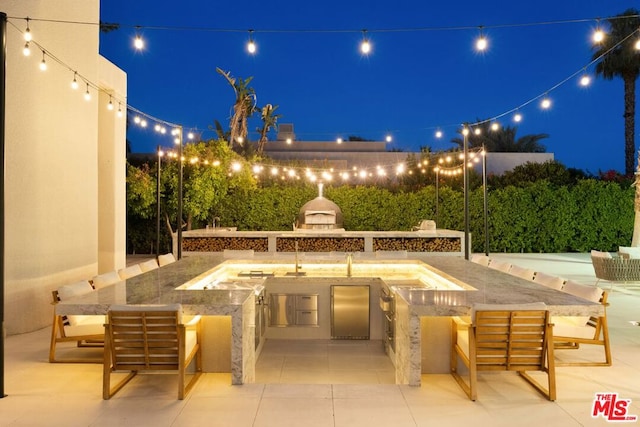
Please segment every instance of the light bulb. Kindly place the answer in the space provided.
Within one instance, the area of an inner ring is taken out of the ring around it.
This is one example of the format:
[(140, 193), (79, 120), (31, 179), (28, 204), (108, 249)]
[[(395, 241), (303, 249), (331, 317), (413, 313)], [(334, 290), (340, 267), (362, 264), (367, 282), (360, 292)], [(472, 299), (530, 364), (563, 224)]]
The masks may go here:
[(593, 41), (596, 43), (600, 43), (604, 40), (605, 34), (600, 28), (597, 28), (595, 32), (593, 34)]
[(636, 50), (640, 50), (640, 37), (636, 42), (635, 44), (635, 48)]
[(469, 134), (469, 129), (466, 127), (464, 127), (462, 131), (462, 133), (465, 137), (466, 136)]
[(141, 127), (146, 128), (147, 126), (147, 121), (145, 119), (141, 119), (140, 123)]
[(551, 105), (551, 101), (550, 99), (545, 97), (541, 102), (541, 107), (544, 109), (549, 109)]
[(140, 50), (144, 48), (144, 41), (139, 34), (136, 34), (134, 41), (134, 47), (138, 50)]
[(89, 85), (87, 82), (86, 89), (86, 93), (85, 91), (84, 97), (86, 101), (90, 101), (91, 99), (91, 95), (89, 91)]
[(135, 116), (134, 119), (134, 123), (139, 124), (140, 124), (141, 120), (142, 119), (138, 116)]
[(343, 140), (342, 138), (337, 138), (336, 142), (338, 143), (336, 144), (342, 144)]
[(487, 49), (488, 45), (488, 42), (486, 38), (487, 37), (481, 36), (476, 40), (476, 49), (479, 51), (483, 51)]
[(123, 113), (122, 114), (121, 103), (119, 103), (119, 107), (117, 112), (117, 116), (120, 117), (122, 117)]
[(78, 89), (79, 85), (77, 81), (76, 75), (77, 77), (77, 72), (74, 72), (74, 77), (72, 82), (71, 83), (71, 88), (75, 90)]
[(387, 143), (393, 142), (392, 141), (392, 137), (391, 135), (387, 135), (385, 139)]
[(495, 122), (493, 124), (492, 122), (491, 129), (493, 131), (498, 131), (500, 127), (499, 123)]
[(24, 40), (28, 42), (32, 40), (32, 34), (29, 27), (29, 18), (26, 19), (27, 22), (27, 26), (25, 31), (23, 35), (24, 39)]
[(187, 135), (187, 137), (189, 140), (193, 140), (195, 136), (195, 134), (191, 132), (190, 131)]
[(481, 130), (480, 128), (476, 128), (474, 131), (475, 136), (476, 135), (480, 135), (481, 134)]
[(591, 79), (589, 75), (585, 74), (581, 77), (580, 81), (580, 85), (584, 87), (588, 86), (591, 82)]
[(110, 99), (108, 104), (107, 107), (108, 110), (112, 111), (114, 108), (112, 101), (112, 99), (110, 95)]
[(360, 45), (360, 50), (362, 54), (367, 55), (371, 52), (371, 44), (369, 40), (366, 35), (366, 30), (362, 30), (363, 35), (363, 39)]
[(522, 115), (520, 113), (516, 113), (513, 117), (514, 122), (521, 122), (522, 120)]
[(435, 132), (435, 137), (438, 138), (442, 138), (443, 134), (443, 132), (439, 130)]
[(250, 34), (249, 41), (247, 44), (247, 51), (251, 54), (255, 54), (257, 50), (257, 46), (252, 37), (253, 30), (250, 30), (249, 33)]
[(41, 71), (45, 71), (47, 70), (47, 66), (45, 58), (45, 52), (43, 51), (42, 61), (40, 62), (39, 67)]
[(23, 49), (23, 55), (26, 56), (30, 56), (31, 53), (29, 43), (27, 40)]

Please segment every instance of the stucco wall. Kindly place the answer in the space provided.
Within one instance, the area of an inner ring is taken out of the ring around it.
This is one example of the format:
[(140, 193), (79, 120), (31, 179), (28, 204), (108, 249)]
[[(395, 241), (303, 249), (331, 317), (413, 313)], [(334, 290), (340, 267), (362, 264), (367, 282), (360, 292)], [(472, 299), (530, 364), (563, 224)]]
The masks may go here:
[[(26, 28), (26, 22), (11, 17), (26, 17), (57, 20), (91, 22), (99, 22), (99, 0), (3, 0), (0, 9), (10, 17), (7, 32), (6, 130), (5, 211), (5, 326), (7, 334), (24, 332), (50, 325), (52, 316), (51, 290), (70, 282), (90, 278), (98, 272), (99, 220), (98, 190), (100, 181), (98, 142), (119, 146), (124, 158), (124, 124), (114, 127), (110, 137), (99, 132), (99, 118), (105, 105), (100, 105), (98, 93), (92, 89), (92, 99), (89, 103), (82, 97), (87, 87), (82, 83), (77, 91), (71, 89), (72, 71), (48, 58), (48, 70), (44, 72), (38, 68), (43, 52), (32, 42), (30, 58), (22, 55), (24, 43), (21, 32)], [(31, 20), (30, 25), (34, 40), (74, 70), (96, 83), (100, 82), (99, 31), (98, 26), (65, 24)], [(113, 189), (123, 187), (115, 181), (125, 181), (123, 172), (118, 178), (114, 172), (107, 179), (114, 180)], [(126, 94), (126, 83), (119, 90)]]

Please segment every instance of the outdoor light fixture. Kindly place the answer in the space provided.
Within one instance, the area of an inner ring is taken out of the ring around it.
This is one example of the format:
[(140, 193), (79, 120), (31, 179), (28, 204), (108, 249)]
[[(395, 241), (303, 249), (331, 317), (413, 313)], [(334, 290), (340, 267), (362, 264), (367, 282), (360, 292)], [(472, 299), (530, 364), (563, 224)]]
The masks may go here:
[(490, 129), (493, 131), (497, 131), (501, 128), (500, 127), (499, 123), (495, 122), (493, 124), (492, 122)]
[(119, 103), (119, 107), (117, 112), (117, 116), (120, 117), (122, 117), (123, 113), (122, 114), (121, 103)]
[(479, 135), (481, 134), (481, 130), (480, 128), (476, 128), (475, 130), (474, 128), (474, 133), (475, 135)]
[(336, 141), (337, 143), (338, 144), (342, 144), (343, 140), (343, 139), (339, 137), (339, 139), (338, 137)]
[(551, 100), (547, 97), (546, 96), (542, 99), (541, 103), (541, 107), (544, 109), (549, 109), (551, 105)]
[(45, 58), (45, 53), (43, 49), (42, 54), (42, 60), (40, 63), (39, 67), (41, 71), (46, 71), (47, 69), (47, 64)]
[(522, 115), (519, 113), (515, 113), (513, 117), (514, 122), (518, 123), (522, 121)]
[(110, 94), (109, 104), (108, 102), (107, 109), (111, 111), (114, 109), (114, 108), (112, 100), (112, 96)]
[(439, 130), (438, 129), (435, 133), (435, 137), (438, 138), (442, 138), (443, 134), (443, 132)]
[(592, 39), (594, 43), (601, 43), (604, 39), (605, 35), (604, 31), (600, 28), (599, 24), (599, 20), (597, 20), (597, 24), (596, 29), (593, 34)]
[(77, 90), (79, 86), (77, 80), (77, 72), (74, 72), (73, 82), (72, 80), (71, 84), (71, 88), (75, 90)]
[(23, 49), (23, 55), (26, 56), (30, 56), (30, 48), (29, 43), (27, 40)]
[(639, 37), (635, 44), (635, 48), (636, 50), (640, 50), (640, 39)]
[(362, 31), (363, 35), (363, 39), (360, 45), (360, 50), (362, 54), (367, 55), (371, 52), (371, 44), (369, 40), (366, 35), (367, 31), (368, 30), (364, 30)]
[(32, 34), (29, 27), (29, 22), (30, 18), (27, 17), (26, 20), (27, 26), (25, 31), (23, 35), (24, 39), (26, 42), (30, 42), (32, 39)]
[(589, 86), (591, 82), (591, 78), (588, 74), (584, 73), (580, 79), (580, 85), (584, 87)]
[(249, 41), (247, 44), (247, 51), (251, 54), (255, 54), (257, 49), (257, 46), (252, 37), (253, 31), (255, 30), (249, 30)]
[(488, 47), (488, 41), (484, 34), (483, 33), (483, 28), (481, 25), (479, 28), (480, 32), (480, 36), (476, 39), (476, 50), (481, 51), (479, 52), (485, 51)]
[(90, 101), (91, 99), (91, 95), (89, 91), (89, 83), (86, 83), (86, 93), (85, 91), (84, 97), (86, 101)]
[(385, 139), (387, 143), (393, 142), (392, 141), (392, 137), (391, 135), (387, 135)]
[(145, 45), (144, 41), (140, 35), (139, 33), (136, 33), (133, 44), (134, 46), (137, 50), (141, 50), (143, 49)]

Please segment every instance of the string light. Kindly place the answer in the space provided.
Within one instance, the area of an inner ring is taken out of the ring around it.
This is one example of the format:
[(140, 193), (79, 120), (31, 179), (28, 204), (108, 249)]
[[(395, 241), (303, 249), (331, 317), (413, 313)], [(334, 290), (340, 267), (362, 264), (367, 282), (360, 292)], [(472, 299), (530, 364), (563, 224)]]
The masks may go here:
[(635, 49), (640, 51), (640, 37), (639, 37), (636, 42), (635, 45)]
[(583, 87), (589, 86), (591, 82), (591, 78), (586, 72), (581, 76), (580, 81), (580, 85)]
[(72, 81), (71, 84), (71, 88), (75, 90), (77, 90), (79, 86), (78, 82), (77, 81), (77, 72), (74, 72), (74, 76)]
[(385, 140), (387, 143), (391, 143), (392, 141), (392, 137), (391, 135), (387, 135), (385, 138)]
[(30, 42), (32, 39), (32, 34), (30, 30), (29, 23), (30, 18), (28, 16), (26, 19), (26, 29), (23, 35), (24, 39), (26, 42)]
[(342, 144), (343, 140), (341, 137), (338, 137), (336, 140), (337, 144)]
[(483, 27), (481, 26), (479, 27), (480, 33), (479, 37), (476, 40), (476, 50), (477, 50), (481, 52), (485, 51), (488, 47), (488, 41), (484, 34), (483, 33)]
[(112, 111), (114, 108), (112, 100), (112, 96), (110, 94), (109, 102), (107, 106), (107, 109), (110, 111)]
[(39, 65), (40, 70), (42, 71), (46, 71), (47, 69), (47, 64), (45, 58), (45, 52), (43, 49), (42, 54), (42, 60)]
[(119, 101), (119, 105), (118, 109), (117, 114), (118, 117), (122, 117), (123, 113), (122, 114), (121, 104)]
[(542, 100), (540, 106), (541, 104), (541, 108), (545, 109), (549, 109), (551, 106), (551, 101), (545, 94), (545, 96)]
[(441, 130), (437, 130), (435, 133), (435, 137), (439, 139), (443, 137), (443, 132)]
[(599, 24), (599, 20), (598, 18), (596, 29), (593, 34), (592, 38), (594, 43), (598, 44), (603, 42), (605, 35), (604, 31), (600, 28)]
[(517, 112), (516, 112), (513, 117), (513, 121), (517, 123), (520, 123), (522, 121), (523, 117), (521, 113)]
[(89, 83), (86, 83), (86, 93), (85, 91), (84, 97), (86, 101), (90, 101), (91, 99), (91, 95), (89, 91)]
[(27, 41), (23, 49), (23, 55), (27, 57), (31, 54), (29, 42)]
[(247, 50), (251, 55), (255, 54), (257, 50), (257, 46), (253, 39), (252, 35), (254, 31), (255, 30), (249, 30), (249, 41), (247, 44)]
[(491, 124), (490, 129), (493, 131), (498, 131), (500, 128), (500, 124), (497, 122), (495, 122)]
[[(136, 50), (142, 50), (145, 46), (145, 45), (144, 41), (138, 31), (135, 36), (133, 44)], [(141, 27), (137, 27), (138, 29)]]
[(367, 30), (362, 30), (363, 38), (360, 44), (360, 50), (363, 55), (367, 55), (371, 53), (371, 48), (372, 50), (371, 44), (366, 34), (367, 34)]

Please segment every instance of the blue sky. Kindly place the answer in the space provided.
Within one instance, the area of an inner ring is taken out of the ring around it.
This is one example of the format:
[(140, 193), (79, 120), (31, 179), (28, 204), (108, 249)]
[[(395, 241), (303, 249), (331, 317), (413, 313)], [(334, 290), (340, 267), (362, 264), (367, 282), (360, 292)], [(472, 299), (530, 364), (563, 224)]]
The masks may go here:
[[(121, 29), (101, 35), (100, 53), (128, 73), (128, 104), (160, 119), (205, 131), (204, 138), (214, 137), (208, 129), (216, 119), (226, 126), (235, 94), (215, 69), (219, 67), (237, 77), (252, 77), (259, 107), (268, 103), (279, 106), (280, 123), (293, 123), (298, 140), (332, 140), (353, 135), (381, 141), (389, 133), (394, 138), (389, 147), (414, 152), (422, 146), (448, 150), (460, 124), (497, 116), (543, 94), (590, 63), (592, 51), (591, 35), (599, 19), (615, 15), (631, 7), (640, 8), (637, 0), (584, 0), (580, 2), (540, 0), (532, 2), (460, 0), (456, 2), (382, 1), (357, 2), (329, 0), (318, 2), (281, 1), (261, 2), (148, 1), (109, 0), (101, 2), (101, 21), (120, 23)], [(579, 87), (577, 75), (549, 93), (553, 107), (542, 111), (537, 100), (519, 110), (524, 119), (518, 125), (518, 135), (546, 133), (551, 136), (542, 143), (565, 165), (593, 172), (624, 168), (623, 81), (595, 79), (588, 88)], [(152, 152), (157, 145), (171, 146), (170, 138), (132, 128), (128, 136), (135, 152)], [(478, 54), (473, 47), (481, 26), (490, 43), (487, 51)], [(372, 44), (372, 52), (364, 57), (357, 49), (365, 28)], [(131, 47), (137, 25), (146, 42), (145, 51), (137, 51)], [(251, 28), (258, 47), (256, 55), (248, 54), (245, 47)], [(524, 24), (576, 20), (585, 22), (518, 26)], [(511, 113), (498, 121), (514, 126)], [(440, 140), (433, 135), (438, 128), (445, 134)], [(253, 132), (260, 123), (255, 120), (248, 128)], [(593, 66), (585, 70), (593, 76)]]

